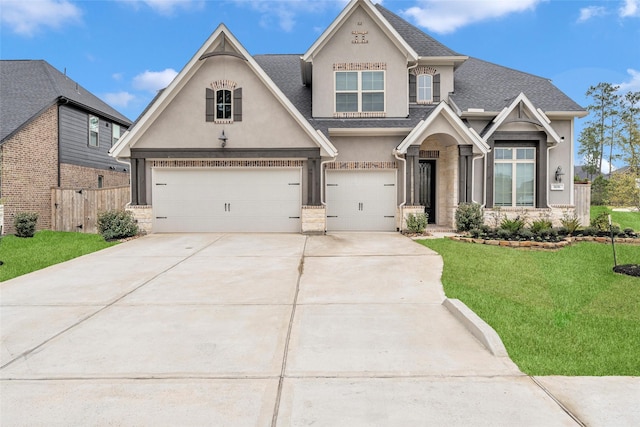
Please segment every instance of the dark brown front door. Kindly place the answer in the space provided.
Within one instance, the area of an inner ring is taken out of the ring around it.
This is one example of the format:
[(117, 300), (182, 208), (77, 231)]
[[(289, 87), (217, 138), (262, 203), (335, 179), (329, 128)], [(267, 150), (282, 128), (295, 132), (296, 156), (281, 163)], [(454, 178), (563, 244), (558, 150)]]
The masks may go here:
[(436, 183), (435, 176), (436, 164), (435, 160), (419, 160), (419, 204), (425, 206), (425, 212), (428, 216), (428, 223), (436, 223)]

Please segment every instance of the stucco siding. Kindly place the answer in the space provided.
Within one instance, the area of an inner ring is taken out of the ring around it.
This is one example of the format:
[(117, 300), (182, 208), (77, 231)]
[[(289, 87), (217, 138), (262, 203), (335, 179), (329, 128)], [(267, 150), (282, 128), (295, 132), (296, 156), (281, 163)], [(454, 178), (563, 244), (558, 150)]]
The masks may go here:
[[(407, 59), (389, 38), (362, 8), (358, 7), (333, 36), (326, 45), (322, 47), (313, 60), (313, 84), (312, 89), (314, 117), (332, 117), (335, 111), (335, 89), (333, 65), (337, 63), (386, 63), (385, 82), (386, 117), (405, 117), (408, 113), (408, 84)], [(355, 37), (352, 31), (367, 32), (364, 36), (366, 43), (353, 43)]]
[[(218, 137), (223, 130), (228, 139), (226, 146), (230, 148), (295, 148), (318, 147), (308, 135), (255, 74), (244, 60), (229, 56), (216, 56), (208, 59), (172, 100), (135, 145), (136, 148), (220, 148)], [(205, 91), (212, 83), (219, 80), (232, 80), (238, 88), (242, 88), (242, 121), (224, 124), (205, 121)]]

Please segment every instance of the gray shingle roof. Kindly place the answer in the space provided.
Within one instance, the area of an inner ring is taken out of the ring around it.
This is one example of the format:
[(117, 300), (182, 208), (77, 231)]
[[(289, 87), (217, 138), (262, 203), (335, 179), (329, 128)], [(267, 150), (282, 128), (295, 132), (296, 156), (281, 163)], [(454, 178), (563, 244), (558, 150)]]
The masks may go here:
[(498, 112), (508, 105), (522, 92), (537, 107), (545, 111), (584, 111), (584, 109), (553, 85), (550, 80), (474, 58), (468, 58), (455, 72), (454, 77), (455, 91), (450, 97), (459, 108), (464, 111), (470, 108), (482, 108), (486, 111)]
[(67, 98), (72, 102), (99, 115), (124, 125), (130, 125), (131, 121), (114, 109), (43, 60), (0, 60), (0, 141), (4, 141), (9, 136), (45, 109), (52, 105), (60, 98)]
[(379, 4), (374, 5), (383, 16), (406, 42), (421, 56), (427, 57), (448, 56), (461, 56), (460, 54), (448, 48), (408, 22)]

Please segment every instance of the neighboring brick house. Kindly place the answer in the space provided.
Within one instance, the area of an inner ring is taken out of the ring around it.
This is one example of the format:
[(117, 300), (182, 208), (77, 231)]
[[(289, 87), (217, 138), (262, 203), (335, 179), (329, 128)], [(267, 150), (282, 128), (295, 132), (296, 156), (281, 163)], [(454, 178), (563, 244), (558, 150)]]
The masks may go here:
[(129, 185), (129, 165), (115, 161), (107, 153), (131, 124), (127, 118), (43, 60), (1, 60), (0, 68), (0, 205), (4, 205), (4, 216), (0, 210), (0, 225), (4, 224), (4, 233), (14, 233), (13, 220), (17, 212), (37, 212), (39, 216), (37, 229), (51, 228), (51, 187), (96, 188)]

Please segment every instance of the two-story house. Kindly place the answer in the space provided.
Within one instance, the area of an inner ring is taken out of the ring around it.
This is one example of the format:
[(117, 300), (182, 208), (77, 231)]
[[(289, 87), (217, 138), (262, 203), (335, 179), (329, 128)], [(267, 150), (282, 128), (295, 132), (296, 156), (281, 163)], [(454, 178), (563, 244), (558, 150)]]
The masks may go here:
[(52, 225), (51, 188), (59, 187), (76, 188), (94, 188), (129, 185), (129, 167), (109, 156), (108, 152), (119, 140), (131, 124), (128, 119), (44, 60), (1, 60), (0, 65), (0, 203), (3, 207), (4, 216), (0, 215), (0, 224), (4, 224), (4, 232), (13, 233), (13, 219), (17, 212), (35, 212), (39, 215), (37, 229), (49, 229)]
[(463, 202), (477, 202), (489, 211), (498, 206), (504, 213), (527, 210), (530, 217), (542, 215), (556, 217), (573, 210), (573, 163), (574, 119), (587, 113), (546, 79), (456, 53), (380, 5), (374, 5), (368, 0), (353, 0), (303, 55), (250, 55), (224, 25), (220, 25), (168, 87), (152, 103), (112, 152), (112, 156), (132, 161), (132, 209), (139, 218), (152, 218), (146, 227), (154, 231), (265, 231), (316, 232), (344, 230), (398, 230), (408, 212), (428, 212), (429, 222), (447, 228), (453, 227), (456, 207)]

